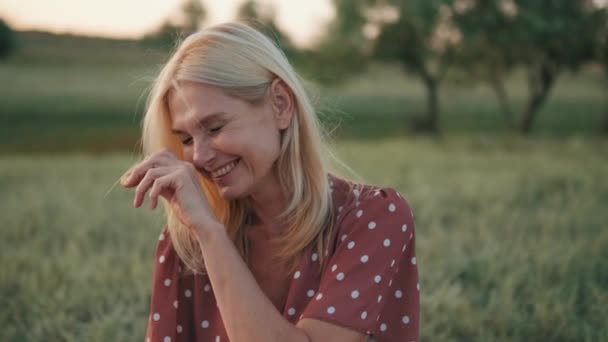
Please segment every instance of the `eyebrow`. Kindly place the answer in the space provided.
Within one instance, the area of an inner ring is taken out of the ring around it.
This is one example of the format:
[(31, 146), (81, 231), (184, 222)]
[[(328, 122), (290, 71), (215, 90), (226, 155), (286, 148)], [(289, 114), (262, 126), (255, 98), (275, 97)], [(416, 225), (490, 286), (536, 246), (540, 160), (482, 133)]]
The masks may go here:
[[(227, 115), (227, 113), (222, 111), (218, 112), (214, 112), (207, 115), (202, 119), (198, 122), (198, 126), (204, 126), (208, 124), (208, 123), (219, 119)], [(187, 133), (177, 129), (172, 128), (172, 133), (177, 134), (187, 134)]]

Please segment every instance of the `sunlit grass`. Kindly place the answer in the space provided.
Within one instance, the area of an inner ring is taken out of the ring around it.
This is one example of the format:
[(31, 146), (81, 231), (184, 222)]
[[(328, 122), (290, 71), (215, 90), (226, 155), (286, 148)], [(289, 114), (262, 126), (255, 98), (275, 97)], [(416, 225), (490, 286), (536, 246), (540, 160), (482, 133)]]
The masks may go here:
[[(364, 141), (340, 141), (337, 146), (338, 154), (368, 182), (396, 187), (408, 200), (414, 209), (417, 233), (417, 251), (421, 276), (422, 312), (422, 333), (424, 341), (602, 341), (608, 338), (608, 231), (608, 185), (607, 142), (572, 137), (563, 141), (477, 138), (403, 139)], [(134, 210), (130, 205), (132, 193), (112, 185), (135, 158), (122, 153), (96, 157), (83, 155), (47, 157), (19, 156), (0, 158), (0, 273), (0, 341), (128, 341), (142, 339), (147, 319), (152, 270), (152, 254), (162, 223), (161, 217), (144, 209)]]

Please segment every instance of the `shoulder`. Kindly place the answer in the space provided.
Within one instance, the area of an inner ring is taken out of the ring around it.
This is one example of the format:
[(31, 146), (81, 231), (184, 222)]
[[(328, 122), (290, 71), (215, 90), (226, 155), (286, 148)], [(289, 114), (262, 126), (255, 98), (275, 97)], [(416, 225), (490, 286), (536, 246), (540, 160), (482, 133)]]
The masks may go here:
[(385, 187), (376, 185), (356, 183), (332, 176), (330, 183), (332, 186), (332, 192), (336, 214), (336, 223), (342, 234), (347, 233), (351, 230), (355, 229), (359, 226), (367, 226), (368, 229), (373, 230), (380, 224), (401, 227), (405, 225), (413, 227), (414, 222), (412, 209), (410, 204), (400, 192), (391, 187)]

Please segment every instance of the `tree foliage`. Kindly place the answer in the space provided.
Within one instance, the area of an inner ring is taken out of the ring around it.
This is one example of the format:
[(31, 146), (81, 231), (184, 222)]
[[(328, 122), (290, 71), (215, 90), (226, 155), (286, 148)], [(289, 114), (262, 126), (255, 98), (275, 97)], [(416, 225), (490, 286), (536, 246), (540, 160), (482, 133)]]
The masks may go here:
[(241, 4), (237, 11), (237, 20), (247, 22), (256, 27), (277, 43), (288, 56), (293, 57), (297, 54), (297, 49), (286, 33), (284, 33), (276, 23), (276, 14), (275, 9), (270, 3), (261, 3), (255, 0), (247, 0)]
[(0, 19), (0, 59), (8, 57), (13, 51), (15, 47), (15, 34), (6, 22)]
[(203, 24), (206, 18), (207, 12), (201, 0), (185, 0), (175, 15), (169, 16), (158, 29), (144, 37), (142, 41), (146, 44), (170, 48), (178, 41), (199, 29)]

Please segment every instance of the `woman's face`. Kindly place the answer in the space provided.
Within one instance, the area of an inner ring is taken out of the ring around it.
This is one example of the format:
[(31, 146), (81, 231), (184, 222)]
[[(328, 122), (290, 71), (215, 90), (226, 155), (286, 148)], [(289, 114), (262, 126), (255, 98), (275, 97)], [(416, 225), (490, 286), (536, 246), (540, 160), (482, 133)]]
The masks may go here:
[(228, 95), (220, 88), (196, 82), (180, 82), (179, 88), (170, 90), (167, 98), (173, 132), (181, 142), (184, 159), (192, 163), (204, 175), (214, 182), (223, 198), (232, 199), (250, 196), (278, 185), (274, 170), (274, 166), (280, 152), (280, 131), (288, 127), (293, 110), (290, 96), (282, 82), (276, 80), (270, 85), (269, 95), (257, 105)]

